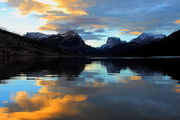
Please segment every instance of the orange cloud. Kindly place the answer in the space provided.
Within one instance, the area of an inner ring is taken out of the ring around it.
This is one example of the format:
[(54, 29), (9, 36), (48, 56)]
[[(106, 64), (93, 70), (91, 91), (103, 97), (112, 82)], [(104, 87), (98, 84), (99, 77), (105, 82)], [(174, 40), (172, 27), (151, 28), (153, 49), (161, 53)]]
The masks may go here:
[(65, 0), (67, 1), (63, 0), (53, 0), (58, 4), (57, 8), (61, 8), (65, 9), (67, 14), (80, 15), (87, 15), (88, 13), (82, 8), (85, 8), (89, 6), (89, 4), (84, 2), (83, 0)]
[(79, 16), (83, 16), (88, 15), (87, 11), (84, 9), (90, 6), (90, 2), (88, 2), (88, 3), (83, 0), (15, 0), (7, 0), (4, 2), (6, 2), (19, 11), (14, 12), (19, 15), (23, 15), (23, 16), (31, 14), (31, 13), (41, 15), (38, 17), (42, 20), (45, 20), (45, 24), (43, 26), (39, 27), (39, 30), (46, 31), (55, 31), (57, 30), (57, 28), (59, 31), (61, 26), (58, 26), (58, 29), (56, 26), (49, 23), (67, 23), (65, 22), (76, 20), (75, 18)]
[(130, 34), (134, 35), (138, 35), (142, 34), (142, 32), (134, 31), (135, 32), (130, 32)]
[(48, 15), (44, 17), (41, 18), (46, 20), (49, 21), (55, 21), (64, 20), (62, 21), (66, 20), (70, 20), (74, 18), (71, 16), (60, 16), (52, 15)]
[(180, 93), (180, 89), (176, 89), (174, 90), (178, 93)]
[(65, 14), (78, 15), (85, 15), (89, 14), (83, 9), (89, 6), (89, 4), (84, 2), (81, 0), (66, 0), (68, 1), (62, 0), (17, 0), (19, 1), (12, 0), (8, 0), (4, 1), (4, 0), (3, 1), (8, 3), (19, 10), (22, 15), (27, 15), (31, 13), (37, 13), (44, 14), (49, 12), (50, 11), (64, 12)]
[(101, 29), (107, 27), (104, 25), (92, 24), (91, 26), (95, 29)]
[(180, 24), (180, 19), (178, 20), (176, 20), (175, 23)]
[(176, 87), (175, 91), (178, 93), (180, 93), (180, 85), (176, 85), (175, 87)]
[(59, 92), (50, 92), (48, 88), (48, 86), (52, 86), (56, 84), (56, 81), (41, 81), (37, 83), (38, 85), (42, 86), (42, 90), (41, 88), (38, 93), (33, 95), (32, 97), (28, 95), (25, 91), (21, 91), (16, 94), (13, 98), (14, 104), (12, 105), (10, 104), (6, 107), (1, 107), (0, 110), (0, 115), (1, 119), (6, 120), (39, 120), (56, 119), (60, 118), (65, 117), (76, 115), (80, 113), (80, 109), (82, 104), (82, 101), (84, 101), (88, 98), (87, 97), (86, 95), (82, 95), (72, 94), (74, 95), (67, 94), (63, 94)]
[(142, 76), (130, 76), (130, 80), (141, 80), (142, 78)]
[(52, 86), (56, 85), (55, 82), (50, 81), (46, 81), (40, 80), (38, 81), (37, 81), (36, 85), (39, 86)]
[(55, 31), (58, 29), (57, 26), (50, 24), (46, 24), (46, 25), (39, 27), (39, 30), (46, 31), (50, 31), (48, 30)]
[(42, 3), (34, 0), (26, 0), (18, 1), (10, 0), (5, 1), (10, 4), (12, 6), (18, 9), (22, 15), (27, 15), (33, 12), (36, 13), (41, 13), (41, 14), (45, 13), (51, 9), (51, 6), (47, 4)]
[(123, 31), (126, 32), (131, 30), (128, 29), (122, 29), (119, 31)]

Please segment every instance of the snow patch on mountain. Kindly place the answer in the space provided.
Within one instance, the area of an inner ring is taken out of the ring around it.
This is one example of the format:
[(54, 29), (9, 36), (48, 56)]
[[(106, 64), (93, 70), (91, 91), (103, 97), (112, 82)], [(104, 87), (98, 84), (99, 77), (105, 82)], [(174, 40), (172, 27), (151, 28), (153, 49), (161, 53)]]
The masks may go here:
[(29, 32), (24, 35), (24, 36), (28, 38), (35, 39), (41, 39), (48, 38), (50, 36), (52, 35), (49, 35), (38, 32)]
[(166, 37), (165, 35), (161, 34), (147, 33), (142, 33), (141, 35), (136, 38), (130, 41), (133, 42), (140, 44), (148, 44), (153, 42), (156, 41), (160, 40)]

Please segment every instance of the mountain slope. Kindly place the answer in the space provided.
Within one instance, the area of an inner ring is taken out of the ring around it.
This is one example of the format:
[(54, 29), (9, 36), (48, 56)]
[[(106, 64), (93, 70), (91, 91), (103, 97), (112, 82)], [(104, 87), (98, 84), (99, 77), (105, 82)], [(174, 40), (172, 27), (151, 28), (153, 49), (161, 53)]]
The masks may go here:
[(27, 32), (24, 36), (31, 39), (35, 39), (39, 40), (42, 39), (47, 38), (51, 35), (47, 35), (39, 32)]
[[(145, 46), (144, 46), (140, 49), (139, 53), (143, 54), (145, 53), (151, 55), (155, 55), (170, 56), (179, 56), (180, 54), (180, 30), (178, 30), (167, 37), (161, 40), (162, 41), (155, 42), (149, 45)], [(145, 52), (140, 52), (140, 51), (144, 51)]]
[(51, 48), (39, 41), (37, 41), (24, 37), (21, 36), (10, 32), (5, 31), (0, 29), (0, 55), (20, 55), (31, 56), (38, 55), (51, 56), (58, 55), (67, 54), (66, 52), (62, 50), (57, 52), (55, 49)]
[(109, 37), (106, 43), (106, 44), (103, 45), (99, 48), (102, 50), (106, 50), (112, 48), (114, 46), (119, 45), (123, 43), (126, 43), (126, 41), (121, 41), (121, 39), (116, 37)]
[(142, 44), (142, 45), (149, 44), (153, 42), (155, 42), (159, 41), (167, 36), (164, 35), (162, 34), (145, 33), (142, 33), (141, 35), (134, 39), (130, 41), (131, 43)]
[[(36, 40), (40, 41), (46, 44), (47, 45), (57, 49), (57, 50), (59, 49), (63, 49), (72, 53), (76, 55), (92, 55), (97, 54), (97, 49), (90, 46), (86, 45), (84, 41), (79, 34), (73, 31), (67, 31), (67, 32), (63, 34), (52, 35), (48, 36), (50, 37), (44, 38), (39, 39), (38, 33), (36, 36), (37, 36)], [(27, 34), (24, 36), (29, 37)], [(42, 33), (41, 35), (43, 35)]]
[(180, 54), (180, 46), (179, 48), (180, 42), (180, 30), (178, 31), (173, 33), (167, 37), (166, 37), (162, 39), (158, 39), (160, 38), (153, 40), (155, 39), (149, 40), (151, 39), (147, 40), (152, 42), (144, 42), (147, 44), (145, 44), (141, 42), (139, 43), (135, 42), (131, 42), (115, 46), (110, 49), (108, 49), (105, 53), (106, 55), (117, 56), (179, 56)]

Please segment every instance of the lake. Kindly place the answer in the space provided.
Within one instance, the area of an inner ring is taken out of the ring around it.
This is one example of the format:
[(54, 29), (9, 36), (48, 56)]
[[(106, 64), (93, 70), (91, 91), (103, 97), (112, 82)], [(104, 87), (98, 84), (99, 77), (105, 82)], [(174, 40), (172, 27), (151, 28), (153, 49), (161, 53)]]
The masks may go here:
[(0, 120), (180, 120), (180, 58), (176, 57), (162, 57), (140, 58), (123, 57), (119, 58), (91, 57), (85, 58), (87, 57), (38, 58), (11, 58), (8, 57), (0, 59)]

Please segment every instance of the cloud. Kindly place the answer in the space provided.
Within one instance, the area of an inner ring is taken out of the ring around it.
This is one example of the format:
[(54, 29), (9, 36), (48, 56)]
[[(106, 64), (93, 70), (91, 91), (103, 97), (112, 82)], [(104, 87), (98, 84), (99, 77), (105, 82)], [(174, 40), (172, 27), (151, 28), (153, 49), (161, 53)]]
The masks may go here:
[(6, 2), (11, 6), (18, 9), (21, 14), (23, 15), (27, 15), (33, 12), (38, 13), (42, 13), (40, 14), (45, 13), (47, 13), (45, 12), (51, 9), (51, 6), (47, 4), (42, 3), (37, 1), (31, 0), (7, 0)]
[(58, 27), (52, 24), (45, 24), (45, 25), (40, 27), (39, 30), (46, 31), (51, 31), (49, 30), (53, 31), (57, 31), (58, 29)]
[(22, 15), (25, 15), (29, 14), (33, 12), (43, 14), (43, 13), (47, 13), (49, 11), (56, 11), (63, 12), (67, 14), (78, 15), (85, 15), (89, 14), (82, 8), (85, 8), (89, 6), (89, 4), (87, 3), (82, 2), (82, 0), (70, 0), (66, 1), (62, 0), (53, 0), (55, 1), (49, 0), (17, 0), (8, 0), (4, 1), (0, 1), (2, 2), (6, 2), (13, 7), (18, 9)]
[(1, 8), (0, 10), (3, 11), (7, 11), (9, 9), (5, 8)]
[(130, 34), (134, 35), (138, 35), (142, 34), (142, 32), (134, 31), (135, 32), (130, 32)]
[(83, 38), (87, 40), (103, 40), (101, 39), (109, 36), (105, 35), (97, 34), (92, 34), (90, 35), (82, 35)]
[[(12, 7), (16, 8), (19, 12), (15, 12), (17, 15), (17, 13), (23, 15), (36, 14), (35, 16), (46, 21), (46, 25), (45, 23), (44, 25), (39, 27), (39, 30), (46, 31), (48, 31), (65, 32), (69, 30), (74, 30), (78, 31), (81, 35), (92, 34), (92, 31), (103, 32), (101, 28), (105, 28), (105, 26), (100, 18), (90, 16), (85, 8), (89, 7), (90, 6), (94, 3), (94, 0), (90, 1), (84, 0), (69, 0), (67, 1), (61, 0), (15, 0), (17, 1), (11, 0), (7, 0), (6, 2)], [(98, 35), (94, 35), (90, 38), (98, 39), (100, 38), (95, 38), (95, 36), (100, 36)], [(90, 37), (85, 37), (88, 38)]]
[(0, 2), (7, 2), (7, 0), (0, 0)]
[(84, 2), (81, 0), (65, 0), (67, 1), (63, 0), (53, 0), (58, 4), (57, 8), (61, 8), (66, 10), (64, 11), (69, 14), (78, 15), (87, 15), (88, 13), (83, 9), (81, 8), (85, 8), (89, 6), (89, 4)]
[(105, 30), (103, 29), (98, 29), (96, 30), (95, 31), (95, 32), (100, 33), (105, 33)]
[(128, 29), (122, 29), (119, 31), (126, 31), (124, 32), (129, 31), (131, 30)]
[(180, 19), (178, 20), (176, 20), (175, 23), (180, 24)]
[(130, 30), (128, 29), (122, 29), (121, 31), (120, 29), (120, 34), (123, 35), (131, 35), (136, 36), (142, 34), (144, 32)]
[(38, 86), (42, 86), (38, 93), (32, 96), (29, 96), (25, 91), (21, 91), (17, 92), (15, 96), (12, 98), (13, 102), (14, 103), (9, 103), (7, 107), (0, 107), (0, 113), (1, 119), (6, 120), (44, 120), (48, 119), (61, 118), (67, 116), (71, 116), (76, 115), (80, 113), (81, 105), (83, 106), (82, 102), (86, 100), (87, 99), (87, 95), (79, 95), (75, 94), (71, 95), (65, 94), (58, 92), (50, 92), (49, 87), (56, 85), (56, 81), (39, 81), (36, 83)]
[[(99, 40), (102, 35), (98, 35), (98, 33), (103, 33), (105, 32), (104, 28), (107, 28), (101, 19), (101, 18), (96, 17), (82, 16), (57, 16), (49, 15), (47, 16), (43, 16), (42, 19), (44, 19), (48, 21), (48, 23), (43, 26), (42, 25), (39, 29), (43, 31), (55, 31), (61, 33), (63, 33), (69, 30), (73, 30), (77, 32), (82, 35), (82, 36), (85, 40), (94, 39)], [(59, 22), (59, 21), (63, 21), (64, 22)], [(93, 36), (90, 37), (90, 35), (91, 35)], [(87, 35), (89, 36), (85, 36), (86, 35)]]
[(42, 19), (46, 21), (44, 25), (39, 27), (40, 30), (45, 31), (50, 31), (63, 32), (70, 29), (77, 30), (81, 30), (81, 35), (89, 34), (89, 32), (94, 32), (92, 38), (97, 39), (101, 39), (99, 33), (108, 34), (114, 32), (119, 33), (117, 32), (121, 31), (125, 37), (127, 34), (131, 36), (138, 35), (142, 32), (161, 32), (170, 33), (180, 28), (178, 25), (173, 23), (177, 23), (179, 24), (178, 20), (180, 17), (179, 11), (180, 13), (180, 1), (174, 0), (153, 0), (149, 1), (139, 0), (134, 1), (132, 0), (110, 0), (112, 1), (106, 0), (6, 0), (6, 3), (15, 8), (23, 15), (27, 15), (34, 14), (38, 19)]

